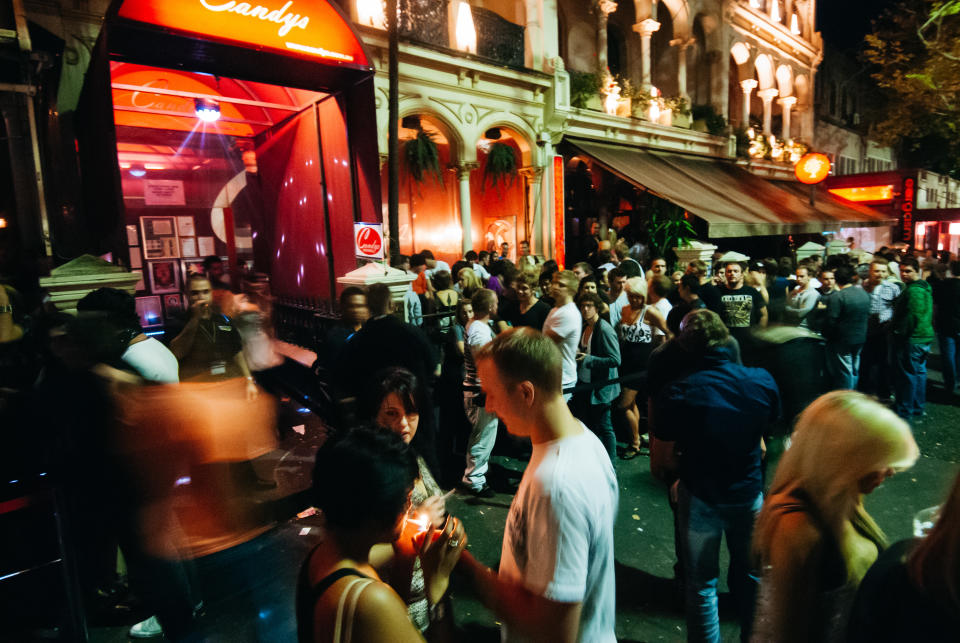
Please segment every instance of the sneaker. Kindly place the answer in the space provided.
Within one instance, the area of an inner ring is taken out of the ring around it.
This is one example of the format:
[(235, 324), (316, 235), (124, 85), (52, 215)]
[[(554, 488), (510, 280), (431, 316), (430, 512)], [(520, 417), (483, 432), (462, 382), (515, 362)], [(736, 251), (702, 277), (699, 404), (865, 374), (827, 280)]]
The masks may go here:
[(462, 482), (458, 486), (458, 490), (463, 493), (470, 495), (476, 498), (492, 498), (495, 496), (495, 492), (486, 483), (479, 489), (475, 489)]
[(132, 626), (129, 631), (130, 638), (152, 638), (160, 636), (164, 633), (155, 615)]

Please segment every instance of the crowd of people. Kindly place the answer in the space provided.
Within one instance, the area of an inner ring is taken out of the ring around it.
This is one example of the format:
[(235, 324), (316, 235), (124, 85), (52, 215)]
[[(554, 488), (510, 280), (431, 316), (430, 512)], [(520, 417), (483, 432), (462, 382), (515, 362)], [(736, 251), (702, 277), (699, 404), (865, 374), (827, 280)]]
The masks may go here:
[[(908, 423), (924, 413), (925, 359), (934, 336), (950, 342), (956, 297), (951, 269), (936, 259), (888, 254), (886, 249), (863, 261), (856, 253), (792, 262), (717, 255), (712, 265), (696, 260), (670, 273), (666, 259), (656, 256), (644, 266), (626, 253), (600, 250), (568, 271), (522, 251), (516, 262), (488, 253), (469, 253), (451, 267), (427, 252), (393, 261), (416, 277), (405, 299), (418, 303), (406, 324), (393, 315), (393, 300), (385, 285), (367, 288), (368, 322), (350, 321), (352, 336), (330, 333), (338, 361), (325, 364), (344, 397), (363, 397), (363, 374), (371, 367), (401, 369), (419, 383), (406, 408), (415, 409), (423, 436), (414, 451), (462, 494), (486, 499), (495, 495), (486, 474), (500, 428), (532, 440), (529, 463), (511, 506), (498, 578), (464, 553), (457, 565), (504, 624), (507, 640), (614, 640), (611, 545), (619, 491), (611, 465), (618, 456), (630, 460), (646, 452), (675, 514), (676, 581), (684, 590), (688, 640), (719, 641), (718, 591), (721, 538), (726, 538), (730, 562), (728, 580), (744, 640), (846, 640), (851, 614), (869, 614), (871, 606), (855, 600), (860, 583), (886, 546), (885, 536), (863, 508), (862, 498), (889, 476), (912, 466), (919, 454)], [(819, 349), (804, 377), (813, 381), (767, 497), (763, 494), (766, 446), (778, 427), (793, 425), (781, 372), (765, 368), (770, 350), (799, 339)], [(957, 622), (959, 604), (949, 591), (934, 590), (930, 635), (946, 640), (940, 626)], [(441, 509), (429, 522), (447, 538)], [(919, 596), (934, 586), (912, 576)], [(898, 547), (907, 557), (913, 544)]]
[[(795, 261), (725, 255), (681, 265), (602, 238), (570, 271), (528, 250), (469, 253), (451, 266), (427, 251), (391, 260), (413, 280), (401, 299), (384, 284), (345, 288), (340, 295), (341, 318), (316, 349), (314, 371), (338, 404), (335, 431), (316, 454), (311, 500), (324, 518), (324, 536), (301, 567), (296, 608), (300, 641), (457, 640), (448, 591), (454, 573), (502, 623), (504, 641), (615, 641), (614, 527), (620, 496), (614, 464), (646, 455), (674, 515), (675, 583), (683, 591), (688, 640), (719, 641), (720, 544), (725, 538), (729, 554), (728, 581), (743, 641), (895, 640), (899, 635), (923, 631), (923, 640), (952, 640), (960, 622), (960, 476), (929, 537), (887, 547), (886, 537), (863, 506), (863, 496), (920, 457), (910, 427), (925, 414), (926, 362), (932, 342), (939, 339), (946, 397), (953, 401), (960, 365), (960, 262), (882, 249), (867, 259), (855, 252)], [(103, 440), (63, 445), (61, 459), (74, 447), (105, 474), (93, 481), (74, 465), (73, 511), (103, 520), (82, 545), (84, 590), (97, 593), (115, 568), (116, 536), (156, 616), (136, 625), (130, 635), (196, 641), (202, 605), (192, 584), (191, 554), (158, 557), (155, 546), (170, 547), (166, 524), (162, 543), (136, 541), (143, 501), (126, 492), (142, 483), (107, 441), (117, 417), (160, 433), (193, 420), (185, 404), (166, 420), (163, 394), (132, 392), (131, 384), (237, 384), (229, 405), (210, 405), (240, 427), (265, 414), (255, 375), (278, 364), (265, 322), (270, 304), (234, 295), (212, 258), (204, 275), (190, 276), (184, 287), (189, 308), (164, 343), (142, 332), (131, 296), (112, 289), (95, 290), (79, 302), (77, 317), (53, 314), (31, 332), (43, 350), (42, 371), (33, 373), (39, 396), (68, 402), (41, 414), (58, 435), (100, 436)], [(448, 514), (443, 489), (453, 487), (468, 500), (513, 493), (498, 570), (489, 568), (465, 550), (472, 526)], [(227, 463), (203, 463), (204, 476), (240, 481), (245, 489), (268, 485), (244, 460), (256, 447), (225, 445)], [(517, 486), (492, 478), (490, 459), (499, 438), (528, 463)], [(15, 290), (0, 287), (0, 347), (23, 341), (22, 318), (12, 313)], [(791, 426), (789, 445), (764, 493), (767, 445)], [(228, 515), (249, 536), (261, 528)], [(170, 466), (161, 483), (181, 484)], [(164, 454), (181, 464), (182, 451)]]

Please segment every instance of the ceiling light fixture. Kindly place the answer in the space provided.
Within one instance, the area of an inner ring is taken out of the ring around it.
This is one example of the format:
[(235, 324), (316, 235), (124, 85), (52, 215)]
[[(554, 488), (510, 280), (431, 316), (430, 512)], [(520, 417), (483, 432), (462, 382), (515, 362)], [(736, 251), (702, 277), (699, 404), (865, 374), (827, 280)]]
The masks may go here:
[(195, 113), (198, 119), (205, 122), (210, 123), (217, 121), (221, 115), (219, 104), (217, 101), (209, 99), (201, 99), (199, 98), (195, 100)]

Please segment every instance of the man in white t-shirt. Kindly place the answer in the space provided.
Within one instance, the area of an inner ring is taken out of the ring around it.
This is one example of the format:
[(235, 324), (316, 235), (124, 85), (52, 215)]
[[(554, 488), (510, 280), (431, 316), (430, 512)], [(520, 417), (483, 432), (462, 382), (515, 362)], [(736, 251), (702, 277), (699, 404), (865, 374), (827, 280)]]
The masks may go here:
[(431, 250), (422, 250), (420, 254), (424, 257), (426, 264), (426, 279), (432, 279), (435, 274), (441, 271), (450, 271), (450, 266), (444, 261), (435, 259), (435, 258)]
[(458, 564), (471, 580), (482, 602), (502, 620), (502, 641), (578, 641), (597, 643), (615, 642), (614, 526), (618, 501), (617, 481), (609, 458), (599, 439), (571, 414), (561, 394), (561, 355), (555, 344), (533, 329), (521, 328), (505, 331), (475, 354), (488, 410), (498, 415), (512, 434), (530, 438), (534, 450), (508, 514), (498, 574), (464, 552)]
[[(555, 342), (560, 350), (562, 358), (562, 386), (564, 390), (575, 386), (577, 382), (577, 366), (576, 357), (578, 345), (582, 330), (582, 317), (573, 300), (577, 292), (579, 282), (575, 273), (571, 271), (558, 271), (553, 275), (550, 292), (554, 300), (554, 307), (547, 316), (542, 330), (544, 334)], [(568, 401), (572, 394), (566, 393), (563, 398)]]

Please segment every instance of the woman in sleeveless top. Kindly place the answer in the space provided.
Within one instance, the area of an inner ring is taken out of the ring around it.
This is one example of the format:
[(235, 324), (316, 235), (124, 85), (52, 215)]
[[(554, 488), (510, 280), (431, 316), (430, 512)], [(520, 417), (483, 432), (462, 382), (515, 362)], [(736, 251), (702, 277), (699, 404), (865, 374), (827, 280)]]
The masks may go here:
[[(405, 444), (411, 445), (417, 457), (418, 475), (414, 483), (411, 499), (412, 508), (427, 515), (435, 528), (442, 528), (445, 517), (445, 507), (441, 490), (427, 463), (419, 453), (419, 406), (418, 399), (422, 394), (416, 378), (410, 371), (396, 366), (377, 372), (367, 389), (368, 393), (363, 405), (373, 415), (369, 419), (377, 426), (399, 435)], [(431, 625), (421, 563), (417, 556), (399, 556), (389, 543), (377, 545), (371, 555), (371, 561), (383, 577), (397, 581), (393, 584), (408, 584), (407, 592), (399, 592), (406, 602), (411, 620), (422, 633)]]
[(885, 536), (863, 507), (862, 498), (897, 471), (912, 466), (919, 454), (908, 425), (885, 406), (862, 394), (851, 391), (833, 391), (815, 400), (798, 418), (791, 445), (780, 461), (769, 496), (764, 503), (754, 533), (754, 548), (763, 571), (751, 641), (809, 641), (828, 642), (845, 640), (847, 623), (857, 587), (885, 544)]
[[(653, 346), (653, 328), (660, 328), (667, 340), (672, 337), (664, 318), (657, 309), (646, 304), (647, 294), (647, 282), (643, 278), (635, 277), (626, 281), (624, 287), (629, 304), (622, 309), (621, 318), (616, 330), (621, 344), (621, 375), (645, 372), (649, 356)], [(631, 442), (621, 456), (625, 459), (632, 459), (640, 453), (641, 445), (640, 426), (640, 412), (637, 403), (638, 391), (642, 390), (642, 378), (627, 381), (622, 384), (622, 395), (620, 399), (620, 408), (624, 410), (631, 433)]]
[(407, 519), (417, 468), (416, 456), (397, 434), (380, 429), (358, 428), (333, 437), (317, 453), (311, 494), (325, 521), (323, 539), (308, 556), (301, 570), (297, 591), (298, 640), (302, 643), (396, 642), (423, 641), (422, 635), (409, 619), (406, 606), (394, 588), (382, 581), (370, 560), (370, 549), (378, 543), (392, 542), (397, 549), (418, 555), (422, 563), (426, 596), (431, 607), (439, 605), (448, 585), (449, 576), (466, 543), (466, 536), (458, 519), (449, 518), (440, 532), (416, 519)]

